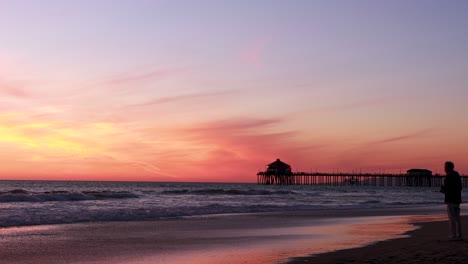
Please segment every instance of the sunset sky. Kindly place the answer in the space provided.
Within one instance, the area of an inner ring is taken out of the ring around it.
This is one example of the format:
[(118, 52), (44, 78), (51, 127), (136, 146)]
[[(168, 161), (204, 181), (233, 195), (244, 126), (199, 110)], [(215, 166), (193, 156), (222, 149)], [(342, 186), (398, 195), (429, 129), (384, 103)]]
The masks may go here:
[(468, 174), (468, 1), (320, 1), (244, 0), (220, 1), (134, 0), (26, 1), (0, 0), (0, 179), (179, 181), (219, 181), (254, 182), (259, 169), (278, 158), (292, 165), (294, 171), (341, 171), (397, 172), (413, 168), (426, 168), (442, 174), (445, 160), (453, 160), (459, 172)]

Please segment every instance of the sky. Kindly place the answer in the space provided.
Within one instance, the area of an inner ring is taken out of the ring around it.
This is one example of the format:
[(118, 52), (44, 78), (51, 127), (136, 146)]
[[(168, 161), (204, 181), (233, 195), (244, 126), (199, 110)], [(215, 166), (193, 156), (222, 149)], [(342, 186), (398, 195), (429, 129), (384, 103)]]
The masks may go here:
[(336, 171), (399, 172), (414, 168), (426, 168), (442, 174), (445, 160), (453, 161), (458, 171), (468, 174), (468, 125), (466, 121), (468, 92), (468, 1), (375, 1), (241, 0), (237, 1), (119, 0), (82, 1), (60, 0), (0, 1), (0, 179), (148, 181), (254, 182), (258, 171), (278, 158), (290, 164), (294, 171)]

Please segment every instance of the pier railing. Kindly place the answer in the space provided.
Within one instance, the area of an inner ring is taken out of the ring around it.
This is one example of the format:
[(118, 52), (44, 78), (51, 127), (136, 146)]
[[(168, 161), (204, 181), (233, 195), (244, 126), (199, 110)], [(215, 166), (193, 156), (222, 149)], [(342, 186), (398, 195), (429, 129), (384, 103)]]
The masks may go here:
[[(420, 175), (398, 174), (380, 173), (314, 173), (296, 172), (285, 174), (274, 174), (266, 172), (259, 172), (257, 175), (257, 183), (265, 185), (316, 185), (339, 186), (400, 186), (423, 187), (439, 187), (443, 184), (443, 180), (445, 176), (437, 175), (432, 176)], [(468, 187), (468, 176), (461, 176), (463, 187)]]

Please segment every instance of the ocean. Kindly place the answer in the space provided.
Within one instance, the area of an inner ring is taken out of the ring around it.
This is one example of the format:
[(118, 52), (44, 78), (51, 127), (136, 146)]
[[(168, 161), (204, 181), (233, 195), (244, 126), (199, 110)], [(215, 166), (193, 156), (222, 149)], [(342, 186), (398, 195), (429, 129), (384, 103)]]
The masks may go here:
[[(326, 209), (402, 208), (438, 205), (443, 204), (443, 195), (438, 192), (438, 188), (420, 187), (384, 187), (362, 186), (271, 186), (252, 184), (228, 183), (166, 183), (144, 182), (84, 182), (62, 181), (0, 181), (0, 227), (110, 221), (127, 221), (157, 219), (203, 215), (290, 211)], [(467, 200), (467, 195), (464, 191), (463, 198)]]

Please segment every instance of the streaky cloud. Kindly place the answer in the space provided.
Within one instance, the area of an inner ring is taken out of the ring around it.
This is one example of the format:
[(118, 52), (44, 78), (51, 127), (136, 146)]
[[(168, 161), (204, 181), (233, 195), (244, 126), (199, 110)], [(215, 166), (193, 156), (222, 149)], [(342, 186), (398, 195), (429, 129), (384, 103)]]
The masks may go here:
[(261, 119), (246, 118), (242, 119), (229, 119), (211, 122), (187, 129), (190, 131), (208, 131), (231, 130), (241, 130), (258, 128), (267, 126), (269, 125), (278, 124), (284, 121), (282, 118), (273, 118)]
[(408, 140), (410, 139), (417, 138), (431, 134), (433, 131), (432, 127), (424, 130), (417, 131), (413, 133), (406, 134), (392, 137), (376, 141), (370, 142), (370, 144), (380, 144), (391, 143), (395, 142)]
[(119, 75), (104, 82), (111, 85), (119, 85), (124, 84), (149, 80), (159, 80), (173, 75), (181, 72), (185, 70), (181, 68), (176, 68), (178, 69), (162, 69), (151, 71), (136, 73), (132, 74), (128, 73)]
[(155, 99), (145, 102), (137, 104), (133, 104), (125, 106), (126, 107), (131, 107), (129, 108), (138, 107), (144, 107), (148, 106), (165, 104), (180, 101), (195, 99), (209, 97), (221, 96), (233, 93), (235, 91), (233, 90), (228, 90), (224, 91), (216, 91), (212, 92), (196, 93), (187, 94), (174, 96), (163, 97)]
[(367, 107), (371, 106), (378, 105), (390, 102), (396, 98), (386, 97), (378, 97), (376, 98), (372, 98), (356, 101), (348, 102), (338, 105), (331, 106), (321, 107), (317, 109), (319, 112), (330, 112), (344, 110), (354, 109)]

